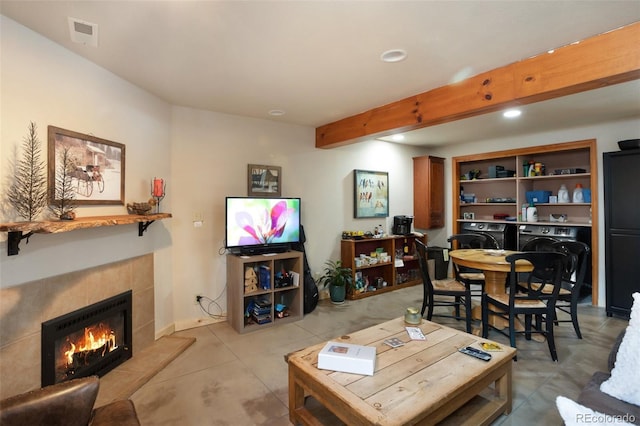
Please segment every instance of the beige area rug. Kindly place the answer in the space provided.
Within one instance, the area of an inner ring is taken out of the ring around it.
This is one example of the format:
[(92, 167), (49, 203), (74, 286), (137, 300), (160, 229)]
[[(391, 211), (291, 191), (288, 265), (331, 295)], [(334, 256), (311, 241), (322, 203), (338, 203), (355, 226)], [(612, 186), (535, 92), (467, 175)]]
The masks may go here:
[(193, 338), (169, 336), (163, 336), (148, 347), (138, 352), (134, 352), (133, 357), (111, 371), (100, 379), (100, 388), (95, 406), (99, 407), (119, 399), (127, 399), (197, 340)]

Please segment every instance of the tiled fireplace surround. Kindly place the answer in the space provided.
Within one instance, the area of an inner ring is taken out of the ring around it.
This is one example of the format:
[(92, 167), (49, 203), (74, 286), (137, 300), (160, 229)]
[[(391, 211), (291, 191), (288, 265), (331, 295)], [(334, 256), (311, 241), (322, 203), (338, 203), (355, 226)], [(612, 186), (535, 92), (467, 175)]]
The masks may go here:
[(83, 270), (30, 282), (15, 287), (0, 289), (0, 399), (41, 387), (41, 323), (48, 320), (110, 297), (131, 289), (133, 301), (133, 354), (151, 345), (155, 339), (153, 253), (142, 256)]

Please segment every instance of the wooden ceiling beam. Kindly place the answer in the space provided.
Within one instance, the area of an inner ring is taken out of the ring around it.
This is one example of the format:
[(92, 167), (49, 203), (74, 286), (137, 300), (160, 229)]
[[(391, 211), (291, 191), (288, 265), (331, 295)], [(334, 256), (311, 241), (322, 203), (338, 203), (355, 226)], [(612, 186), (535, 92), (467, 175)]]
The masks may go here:
[(552, 53), (544, 53), (470, 78), (460, 83), (444, 86), (351, 116), (316, 128), (316, 148), (332, 148), (390, 135), (466, 118), (510, 107), (542, 101), (640, 78), (640, 21), (636, 23), (559, 48)]

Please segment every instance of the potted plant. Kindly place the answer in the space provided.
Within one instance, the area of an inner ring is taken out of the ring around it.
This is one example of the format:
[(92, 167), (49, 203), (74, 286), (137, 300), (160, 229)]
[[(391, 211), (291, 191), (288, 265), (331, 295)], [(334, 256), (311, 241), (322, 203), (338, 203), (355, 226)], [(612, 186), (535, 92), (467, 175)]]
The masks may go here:
[(351, 287), (353, 280), (351, 268), (345, 267), (342, 266), (341, 261), (336, 261), (328, 260), (325, 264), (324, 275), (319, 280), (319, 284), (323, 285), (324, 287), (329, 286), (329, 290), (331, 302), (335, 304), (343, 304), (346, 296), (347, 287)]

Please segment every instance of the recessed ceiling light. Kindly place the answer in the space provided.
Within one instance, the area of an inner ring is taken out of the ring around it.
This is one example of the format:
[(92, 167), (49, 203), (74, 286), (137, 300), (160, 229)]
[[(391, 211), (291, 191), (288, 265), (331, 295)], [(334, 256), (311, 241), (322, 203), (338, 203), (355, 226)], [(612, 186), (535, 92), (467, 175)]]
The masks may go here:
[(407, 52), (401, 49), (394, 49), (383, 52), (380, 57), (383, 62), (392, 63), (401, 61), (407, 58)]
[(280, 116), (285, 115), (285, 111), (283, 110), (278, 109), (274, 109), (269, 111), (269, 115), (274, 116)]
[(521, 110), (517, 109), (510, 109), (503, 112), (503, 117), (508, 118), (515, 118), (520, 116), (521, 114)]

